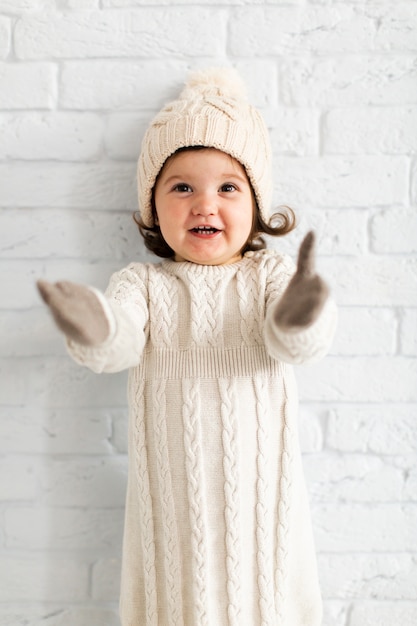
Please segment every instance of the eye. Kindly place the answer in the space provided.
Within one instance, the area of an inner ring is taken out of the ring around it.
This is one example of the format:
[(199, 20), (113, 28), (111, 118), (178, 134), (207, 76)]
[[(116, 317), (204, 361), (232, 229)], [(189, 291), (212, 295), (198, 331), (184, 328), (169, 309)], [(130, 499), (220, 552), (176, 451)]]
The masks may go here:
[(237, 187), (234, 184), (230, 183), (225, 183), (220, 187), (221, 192), (231, 192), (236, 191)]
[(173, 187), (173, 191), (179, 192), (182, 193), (188, 193), (192, 191), (191, 187), (188, 184), (184, 183), (178, 183)]

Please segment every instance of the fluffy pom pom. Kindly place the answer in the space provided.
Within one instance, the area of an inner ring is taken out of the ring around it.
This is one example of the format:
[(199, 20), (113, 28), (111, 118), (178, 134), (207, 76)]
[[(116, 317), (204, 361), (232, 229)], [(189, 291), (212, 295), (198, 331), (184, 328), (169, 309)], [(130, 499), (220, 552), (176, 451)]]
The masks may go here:
[(214, 93), (219, 96), (240, 99), (246, 99), (246, 88), (244, 83), (237, 71), (230, 67), (222, 67), (220, 68), (210, 68), (196, 71), (191, 74), (185, 88), (183, 93), (186, 97), (190, 95), (190, 91), (199, 91), (202, 93)]

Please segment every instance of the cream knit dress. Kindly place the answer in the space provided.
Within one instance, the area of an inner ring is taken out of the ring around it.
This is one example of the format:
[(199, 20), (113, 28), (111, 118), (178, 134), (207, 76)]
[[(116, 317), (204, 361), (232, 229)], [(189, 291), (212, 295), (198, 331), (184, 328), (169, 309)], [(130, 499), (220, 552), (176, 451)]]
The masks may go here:
[(248, 252), (241, 261), (230, 265), (210, 266), (167, 260), (157, 264), (132, 264), (112, 277), (105, 297), (100, 296), (112, 328), (110, 338), (98, 348), (85, 348), (69, 341), (69, 351), (76, 360), (97, 372), (111, 372), (130, 367), (129, 380), (130, 425), (129, 436), (129, 469), (125, 525), (121, 601), (122, 626), (318, 626), (321, 622), (321, 606), (312, 536), (297, 435), (297, 394), (291, 365), (324, 356), (335, 327), (335, 306), (329, 301), (315, 324), (303, 332), (279, 333), (270, 314), (294, 271), (291, 260), (273, 251)]

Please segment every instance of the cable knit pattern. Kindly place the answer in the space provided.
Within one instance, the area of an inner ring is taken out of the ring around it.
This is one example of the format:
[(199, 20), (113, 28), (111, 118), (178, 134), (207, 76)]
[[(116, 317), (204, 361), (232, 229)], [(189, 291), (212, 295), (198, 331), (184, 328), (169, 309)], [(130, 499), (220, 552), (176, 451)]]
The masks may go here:
[[(144, 571), (144, 582), (146, 605), (146, 626), (158, 626), (157, 597), (155, 539), (153, 517), (153, 510), (149, 476), (148, 461), (147, 440), (144, 420), (136, 419), (134, 425), (135, 444), (134, 449), (136, 464), (137, 488), (141, 517), (138, 521), (141, 531)], [(135, 396), (137, 406), (143, 406), (144, 386), (143, 381), (139, 382)]]
[(166, 422), (168, 415), (166, 392), (166, 382), (162, 379), (157, 379), (153, 388), (152, 404), (155, 408), (155, 437), (158, 442), (156, 449), (157, 472), (159, 484), (159, 489), (162, 508), (162, 514), (164, 537), (164, 556), (166, 591), (168, 609), (172, 626), (179, 626), (183, 625), (181, 590), (182, 582), (181, 578), (179, 546), (177, 523), (175, 512), (175, 504), (172, 491), (172, 483)]
[(271, 485), (270, 478), (271, 474), (268, 441), (268, 411), (266, 383), (263, 379), (255, 378), (254, 383), (256, 402), (257, 432), (258, 449), (257, 460), (257, 482), (256, 486), (257, 492), (256, 520), (257, 524), (256, 534), (259, 601), (259, 607), (261, 619), (261, 626), (272, 626), (274, 622), (274, 593), (272, 556), (270, 548), (270, 541), (271, 533), (270, 526), (271, 520), (270, 499)]
[[(265, 299), (259, 291), (260, 286), (257, 282), (258, 276), (253, 272), (251, 264), (242, 264), (242, 270), (237, 275), (237, 293), (239, 298), (240, 312), (240, 328), (242, 335), (242, 344), (247, 345), (262, 344), (262, 325), (261, 321), (265, 304)], [(258, 294), (258, 298), (255, 303), (253, 299), (254, 294)], [(261, 288), (264, 286), (262, 282)]]
[(172, 280), (170, 276), (154, 271), (150, 267), (149, 276), (149, 297), (152, 298), (150, 304), (153, 314), (150, 318), (150, 331), (154, 342), (158, 344), (161, 348), (171, 348), (177, 340), (178, 316), (178, 282)]
[(201, 434), (199, 424), (199, 398), (196, 384), (189, 381), (184, 381), (182, 392), (184, 400), (183, 410), (184, 428), (184, 444), (186, 456), (186, 461), (191, 537), (191, 545), (193, 557), (193, 583), (195, 607), (194, 618), (194, 623), (209, 626), (207, 611), (208, 602), (207, 577), (207, 562), (206, 529), (207, 525), (205, 519), (206, 504), (203, 499), (204, 487), (202, 465)]
[(333, 303), (327, 304), (315, 325), (296, 333), (283, 333), (274, 326), (273, 310), (295, 270), (291, 260), (275, 252), (262, 251), (248, 254), (237, 263), (221, 266), (205, 266), (168, 260), (153, 265), (133, 264), (112, 277), (103, 305), (114, 329), (109, 339), (95, 349), (69, 344), (73, 357), (96, 371), (113, 371), (131, 366), (129, 381), (130, 419), (129, 475), (126, 514), (121, 602), (121, 626), (319, 626), (321, 607), (307, 501), (302, 495), (305, 491), (296, 439), (297, 399), (291, 363), (308, 361), (323, 353), (330, 341), (336, 315)]
[[(212, 289), (206, 291), (205, 287), (205, 275), (200, 273), (190, 272), (190, 281), (191, 313), (192, 342), (196, 345), (219, 347), (223, 346), (222, 324), (221, 316), (224, 308), (221, 304), (223, 293), (223, 277), (219, 274), (213, 276), (213, 282)], [(201, 295), (205, 290), (207, 297), (201, 300)]]
[(276, 597), (275, 601), (277, 616), (281, 622), (285, 623), (284, 619), (287, 569), (286, 564), (289, 548), (289, 515), (291, 491), (294, 485), (293, 484), (291, 473), (292, 457), (292, 433), (287, 418), (288, 405), (284, 406), (284, 417), (282, 427), (282, 452), (280, 462), (280, 477), (279, 481), (280, 497), (277, 510), (277, 542), (276, 565), (275, 573), (276, 579)]
[(233, 381), (221, 379), (219, 385), (223, 434), (223, 453), (225, 508), (226, 536), (226, 556), (228, 604), (228, 614), (230, 626), (240, 626), (241, 598), (241, 575), (242, 577), (240, 558), (241, 551), (240, 538), (240, 514), (238, 465), (239, 465), (237, 433), (238, 424), (235, 412), (236, 408), (235, 388)]

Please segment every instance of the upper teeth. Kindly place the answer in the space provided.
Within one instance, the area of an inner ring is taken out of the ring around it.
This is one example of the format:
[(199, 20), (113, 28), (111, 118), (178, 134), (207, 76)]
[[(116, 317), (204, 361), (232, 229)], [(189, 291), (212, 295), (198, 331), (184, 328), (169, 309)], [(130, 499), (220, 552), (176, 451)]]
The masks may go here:
[(202, 232), (211, 232), (216, 230), (218, 230), (213, 227), (205, 226), (201, 226), (203, 227), (197, 227), (193, 230), (196, 230)]

